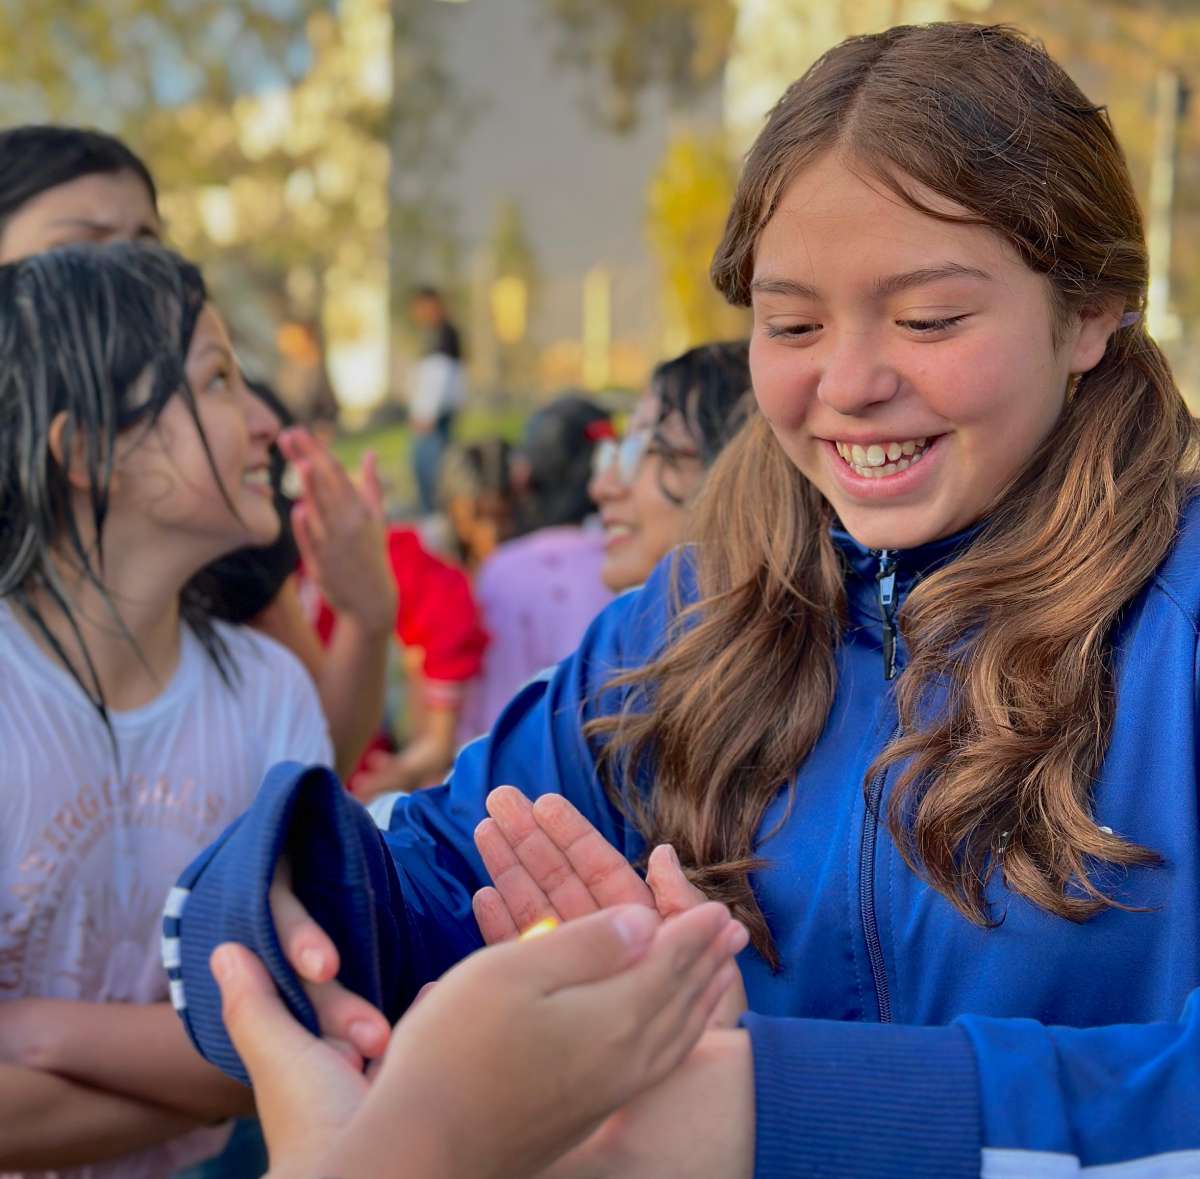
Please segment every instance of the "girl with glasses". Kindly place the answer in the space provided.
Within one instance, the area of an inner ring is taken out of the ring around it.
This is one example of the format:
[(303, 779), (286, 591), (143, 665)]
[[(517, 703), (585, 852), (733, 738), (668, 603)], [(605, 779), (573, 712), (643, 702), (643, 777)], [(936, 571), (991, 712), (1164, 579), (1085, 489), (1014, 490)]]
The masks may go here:
[(705, 344), (659, 365), (652, 375), (648, 390), (635, 407), (624, 438), (602, 441), (594, 453), (590, 492), (599, 508), (605, 535), (605, 552), (601, 572), (606, 585), (616, 592), (644, 583), (663, 556), (686, 539), (690, 506), (716, 456), (742, 425), (752, 404), (747, 341)]

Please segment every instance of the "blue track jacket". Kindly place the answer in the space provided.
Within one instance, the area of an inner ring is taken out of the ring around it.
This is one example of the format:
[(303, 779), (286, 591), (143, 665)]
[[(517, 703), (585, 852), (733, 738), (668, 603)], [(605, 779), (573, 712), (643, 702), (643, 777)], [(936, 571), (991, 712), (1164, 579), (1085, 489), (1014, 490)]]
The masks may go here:
[[(1165, 866), (1105, 875), (1104, 886), (1142, 913), (1110, 910), (1080, 926), (1038, 910), (994, 879), (989, 893), (999, 927), (977, 928), (905, 866), (877, 814), (888, 805), (889, 780), (862, 787), (867, 767), (895, 730), (892, 684), (885, 680), (880, 598), (897, 608), (916, 579), (955, 557), (969, 536), (898, 554), (894, 567), (841, 534), (852, 617), (838, 654), (837, 694), (824, 735), (796, 775), (791, 810), (783, 790), (764, 822), (760, 853), (769, 864), (752, 879), (783, 960), (775, 974), (751, 947), (740, 956), (752, 1013), (745, 1018), (754, 1053), (757, 1179), (811, 1176), (1165, 1179), (1200, 1175), (1200, 827), (1197, 814), (1197, 627), (1200, 616), (1200, 510), (1192, 503), (1168, 561), (1123, 614), (1115, 640), (1118, 706), (1111, 744), (1093, 793), (1096, 822), (1163, 855)], [(296, 1015), (314, 1029), (313, 1011), (281, 954), (267, 910), (267, 886), (280, 851), (290, 854), (297, 894), (337, 943), (343, 960), (342, 980), (397, 1018), (420, 987), (479, 945), (470, 896), (488, 880), (471, 838), (490, 788), (511, 782), (531, 796), (561, 791), (630, 859), (644, 849), (606, 799), (579, 721), (621, 704), (604, 686), (616, 670), (642, 664), (662, 646), (670, 611), (668, 561), (645, 587), (618, 599), (596, 619), (576, 654), (520, 691), (489, 736), (464, 748), (446, 785), (398, 801), (384, 834), (328, 771), (284, 764), (271, 772), (254, 806), (191, 866), (169, 898), (163, 947), (176, 1003), (200, 1052), (234, 1076), (246, 1076), (224, 1030), (207, 956), (221, 940), (239, 939), (261, 955)]]

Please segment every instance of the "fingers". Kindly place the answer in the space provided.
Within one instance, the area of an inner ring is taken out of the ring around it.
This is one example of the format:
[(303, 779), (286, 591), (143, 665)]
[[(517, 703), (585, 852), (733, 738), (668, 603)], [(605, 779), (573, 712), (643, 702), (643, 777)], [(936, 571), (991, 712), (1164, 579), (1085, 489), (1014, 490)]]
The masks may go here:
[(670, 845), (662, 844), (655, 848), (648, 861), (646, 880), (653, 894), (659, 914), (665, 919), (674, 917), (706, 901), (705, 894), (687, 879), (676, 853)]
[[(564, 796), (554, 794), (540, 796), (531, 808), (533, 816), (542, 833), (557, 847), (598, 906), (633, 903), (655, 906), (654, 894), (628, 862), (623, 854), (609, 843), (600, 833)], [(522, 859), (521, 848), (516, 848)]]
[(499, 892), (494, 888), (482, 888), (475, 893), (472, 900), (473, 911), (485, 944), (490, 945), (515, 939), (520, 932), (507, 906)]
[(639, 1023), (648, 1024), (659, 1013), (666, 1013), (668, 1023), (681, 1017), (688, 1006), (696, 999), (723, 964), (732, 959), (732, 945), (744, 944), (745, 932), (731, 917), (723, 905), (708, 901), (661, 925), (653, 943), (638, 966), (615, 981), (613, 999), (626, 1004)]
[(270, 975), (256, 956), (244, 946), (234, 943), (224, 943), (213, 952), (209, 963), (221, 993), (222, 1017), (233, 1044), (244, 1063), (254, 1086), (264, 1085), (289, 1045), (301, 1044), (311, 1039), (308, 1032), (293, 1019), (280, 999)]
[(338, 953), (331, 939), (311, 917), (292, 891), (287, 862), (282, 860), (270, 887), (269, 901), (277, 935), (285, 957), (297, 973), (314, 1008), (323, 1037), (346, 1041), (364, 1057), (374, 1057), (384, 1051), (390, 1034), (390, 1029), (384, 1016), (366, 1000), (348, 990), (334, 979), (341, 966)]
[(390, 1029), (384, 1016), (368, 1002), (336, 981), (319, 983), (304, 983), (304, 988), (316, 1012), (323, 1039), (347, 1045), (362, 1058), (370, 1059), (383, 1055), (390, 1037)]
[(384, 514), (384, 494), (378, 470), (378, 457), (374, 451), (369, 450), (364, 453), (360, 469), (359, 480), (361, 496), (365, 504), (376, 517), (382, 519)]
[(660, 922), (656, 914), (639, 905), (624, 905), (604, 910), (559, 927), (549, 934), (505, 948), (526, 978), (547, 996), (563, 989), (606, 979), (628, 968), (646, 953), (653, 941)]
[(330, 938), (311, 917), (292, 891), (289, 873), (285, 862), (281, 862), (269, 889), (269, 903), (277, 935), (285, 956), (303, 981), (317, 983), (328, 981), (335, 976), (340, 966), (337, 950)]
[[(600, 907), (566, 855), (540, 826), (535, 816), (534, 806), (526, 796), (510, 785), (493, 790), (486, 801), (487, 808), (516, 857), (562, 918), (568, 920), (593, 912)], [(622, 903), (640, 898), (617, 896), (609, 903)], [(636, 873), (626, 864), (626, 870), (636, 879)]]
[(518, 931), (527, 928), (546, 917), (561, 917), (544, 892), (517, 857), (496, 820), (491, 818), (482, 821), (476, 828), (474, 834), (475, 842), (498, 895)]
[(292, 428), (280, 435), (280, 449), (293, 464), (301, 480), (305, 498), (315, 509), (322, 520), (332, 521), (340, 514), (344, 514), (350, 500), (359, 500), (354, 487), (345, 470), (325, 445), (302, 428)]

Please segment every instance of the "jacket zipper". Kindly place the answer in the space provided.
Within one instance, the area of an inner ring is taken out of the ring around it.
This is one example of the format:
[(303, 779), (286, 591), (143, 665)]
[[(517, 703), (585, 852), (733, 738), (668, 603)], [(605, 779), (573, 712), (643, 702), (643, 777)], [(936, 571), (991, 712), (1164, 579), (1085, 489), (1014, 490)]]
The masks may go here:
[[(875, 909), (874, 886), (879, 808), (882, 796), (885, 774), (881, 771), (872, 778), (867, 794), (860, 853), (860, 912), (872, 976), (877, 998), (879, 1022), (892, 1023), (892, 1011), (886, 970)], [(899, 735), (901, 729), (897, 724), (889, 739), (889, 743)]]
[(896, 584), (897, 566), (896, 551), (884, 549), (879, 552), (879, 568), (876, 575), (876, 591), (882, 625), (882, 637), (885, 680), (890, 681), (895, 678), (897, 657), (896, 596)]
[[(892, 1023), (891, 1001), (874, 900), (874, 884), (880, 807), (884, 785), (885, 772), (879, 772), (872, 778), (867, 793), (860, 852), (860, 912), (881, 1023)], [(897, 559), (894, 550), (882, 550), (879, 554), (879, 568), (876, 576), (877, 594), (883, 631), (884, 678), (888, 681), (895, 679), (897, 655), (896, 647), (897, 631), (895, 620)], [(889, 744), (899, 736), (900, 728), (898, 723), (889, 738)]]

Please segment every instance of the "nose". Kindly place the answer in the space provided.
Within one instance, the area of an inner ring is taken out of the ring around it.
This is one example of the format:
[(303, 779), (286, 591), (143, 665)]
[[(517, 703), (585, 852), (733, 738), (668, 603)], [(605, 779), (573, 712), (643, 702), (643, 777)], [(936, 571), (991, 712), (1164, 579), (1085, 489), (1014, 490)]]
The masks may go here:
[(620, 478), (618, 456), (614, 453), (609, 462), (598, 469), (593, 475), (588, 484), (588, 493), (593, 502), (600, 505), (613, 501), (627, 494), (629, 490)]
[(889, 401), (897, 395), (901, 384), (899, 374), (882, 360), (879, 350), (868, 335), (848, 334), (836, 342), (821, 373), (817, 393), (820, 400), (839, 413), (850, 416), (860, 415), (874, 405)]
[(277, 438), (282, 424), (279, 418), (271, 408), (252, 392), (239, 376), (241, 386), (243, 410), (251, 440), (268, 448)]

